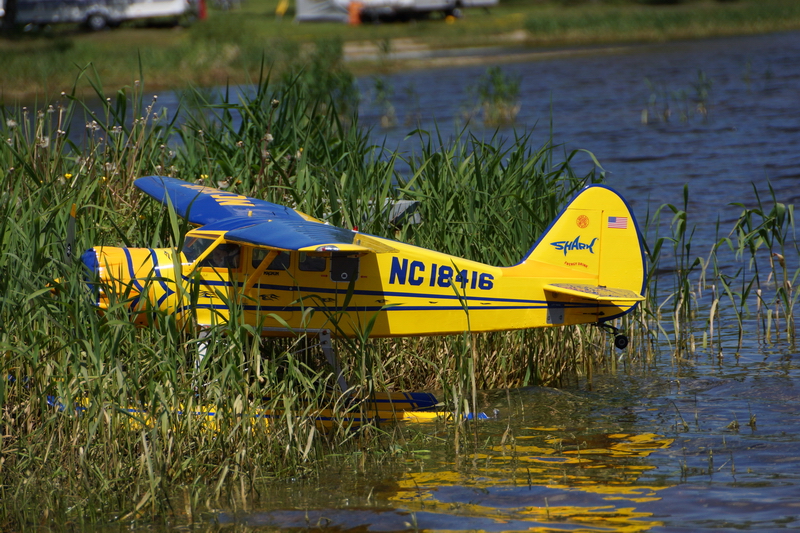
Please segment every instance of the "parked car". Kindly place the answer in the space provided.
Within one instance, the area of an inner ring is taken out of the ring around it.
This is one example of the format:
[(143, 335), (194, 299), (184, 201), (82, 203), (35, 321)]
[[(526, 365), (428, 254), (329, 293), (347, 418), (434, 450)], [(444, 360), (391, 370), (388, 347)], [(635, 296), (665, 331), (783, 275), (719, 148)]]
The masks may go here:
[[(16, 24), (21, 25), (41, 26), (60, 23), (78, 23), (90, 30), (98, 31), (108, 27), (115, 27), (125, 21), (147, 19), (159, 19), (170, 20), (176, 23), (196, 18), (198, 11), (198, 0), (17, 0)], [(4, 0), (0, 0), (0, 16), (4, 13)]]

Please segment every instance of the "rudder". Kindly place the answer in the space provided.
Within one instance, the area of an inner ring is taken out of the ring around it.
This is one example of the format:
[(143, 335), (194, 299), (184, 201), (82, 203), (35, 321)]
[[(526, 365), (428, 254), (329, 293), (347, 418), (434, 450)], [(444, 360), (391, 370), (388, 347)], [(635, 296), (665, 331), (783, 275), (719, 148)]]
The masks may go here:
[(645, 268), (643, 248), (636, 220), (627, 203), (617, 192), (603, 185), (590, 185), (582, 190), (567, 206), (543, 233), (524, 259), (516, 268), (535, 269), (538, 275), (550, 276), (554, 279), (575, 279), (602, 287), (625, 289), (641, 294), (645, 284)]

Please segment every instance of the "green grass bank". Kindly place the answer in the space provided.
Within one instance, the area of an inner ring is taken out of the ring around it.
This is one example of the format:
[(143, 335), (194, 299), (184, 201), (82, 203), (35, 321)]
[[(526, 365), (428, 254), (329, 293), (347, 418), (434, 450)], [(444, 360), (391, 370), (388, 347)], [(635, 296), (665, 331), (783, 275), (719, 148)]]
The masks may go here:
[[(274, 15), (279, 0), (247, 0), (227, 12), (211, 8), (209, 18), (186, 28), (129, 27), (89, 34), (69, 26), (57, 26), (0, 38), (0, 102), (10, 105), (18, 102), (49, 101), (64, 91), (69, 93), (80, 73), (97, 77), (109, 90), (129, 86), (142, 77), (150, 90), (181, 89), (190, 85), (203, 87), (254, 82), (263, 64), (284, 72), (303, 60), (309, 45), (322, 40), (344, 43), (344, 55), (355, 72), (425, 66), (423, 61), (402, 62), (392, 59), (391, 51), (400, 51), (499, 45), (544, 48), (661, 41), (794, 30), (800, 28), (800, 4), (792, 0), (688, 0), (665, 3), (623, 1), (539, 1), (505, 0), (489, 11), (467, 10), (464, 18), (448, 23), (442, 20), (427, 20), (410, 23), (348, 25), (328, 23), (294, 24), (292, 7), (282, 19)], [(91, 86), (84, 78), (77, 82), (78, 93), (92, 93)], [(377, 57), (366, 58), (358, 50), (377, 51)]]

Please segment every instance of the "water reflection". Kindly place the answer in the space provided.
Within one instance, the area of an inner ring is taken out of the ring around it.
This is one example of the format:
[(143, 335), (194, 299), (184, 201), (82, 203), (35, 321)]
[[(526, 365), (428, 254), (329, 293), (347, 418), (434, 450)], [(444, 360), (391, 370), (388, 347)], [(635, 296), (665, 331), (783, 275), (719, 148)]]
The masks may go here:
[(304, 503), (294, 502), (295, 507), (235, 515), (223, 514), (218, 517), (221, 524), (240, 524), (249, 528), (304, 529), (323, 529), (335, 531), (473, 530), (480, 531), (645, 531), (662, 524), (651, 511), (637, 509), (641, 504), (660, 500), (659, 492), (668, 486), (639, 482), (641, 474), (656, 467), (645, 460), (652, 452), (668, 448), (673, 439), (654, 434), (585, 434), (576, 439), (574, 432), (563, 428), (518, 428), (521, 436), (508, 438), (504, 444), (490, 446), (478, 453), (464, 456), (457, 463), (444, 459), (448, 454), (446, 445), (422, 462), (409, 461), (407, 473), (395, 481), (375, 483), (365, 501), (351, 494), (348, 475), (336, 494), (348, 497), (344, 505), (328, 507), (318, 504), (332, 496), (324, 488)]
[(257, 529), (359, 531), (473, 530), (492, 531), (695, 531), (704, 529), (761, 531), (800, 528), (800, 430), (800, 392), (795, 385), (800, 375), (796, 350), (759, 351), (752, 345), (738, 358), (701, 354), (676, 366), (669, 360), (628, 373), (596, 377), (591, 383), (577, 383), (563, 390), (530, 388), (482, 393), (479, 407), (488, 413), (498, 409), (498, 418), (477, 425), (477, 447), (455, 457), (449, 429), (441, 424), (405, 424), (404, 435), (413, 450), (398, 466), (363, 472), (343, 467), (310, 484), (291, 484), (273, 488), (248, 512), (218, 514), (219, 523)]
[(637, 504), (659, 500), (658, 492), (666, 486), (639, 482), (642, 473), (657, 468), (645, 460), (652, 452), (669, 447), (673, 439), (650, 433), (645, 434), (576, 432), (563, 427), (521, 427), (516, 438), (504, 432), (503, 443), (491, 446), (467, 459), (473, 468), (459, 469), (454, 463), (438, 465), (428, 472), (410, 472), (398, 482), (398, 493), (388, 500), (408, 510), (429, 515), (437, 512), (494, 521), (492, 527), (482, 522), (480, 528), (489, 531), (516, 529), (552, 531), (644, 531), (662, 522), (652, 519), (653, 513), (637, 510)]

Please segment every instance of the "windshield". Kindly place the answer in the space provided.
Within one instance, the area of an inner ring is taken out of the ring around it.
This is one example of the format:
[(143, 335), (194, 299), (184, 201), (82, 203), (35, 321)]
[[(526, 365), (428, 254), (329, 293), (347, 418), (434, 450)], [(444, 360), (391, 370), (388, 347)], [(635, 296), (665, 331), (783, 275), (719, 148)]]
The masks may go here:
[(184, 243), (182, 251), (188, 262), (193, 263), (214, 241), (215, 239), (187, 236)]

